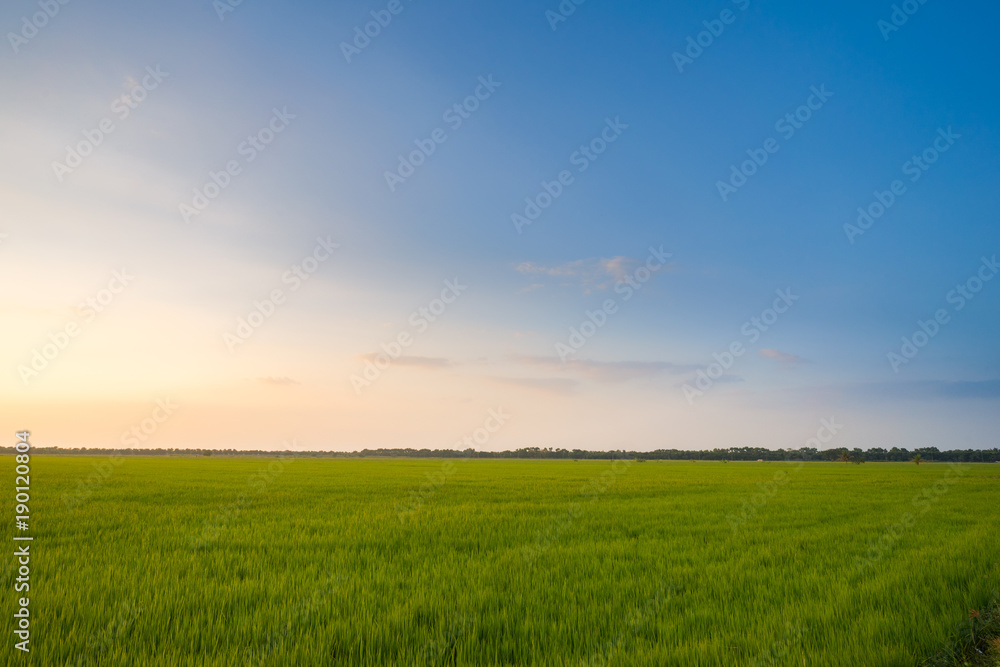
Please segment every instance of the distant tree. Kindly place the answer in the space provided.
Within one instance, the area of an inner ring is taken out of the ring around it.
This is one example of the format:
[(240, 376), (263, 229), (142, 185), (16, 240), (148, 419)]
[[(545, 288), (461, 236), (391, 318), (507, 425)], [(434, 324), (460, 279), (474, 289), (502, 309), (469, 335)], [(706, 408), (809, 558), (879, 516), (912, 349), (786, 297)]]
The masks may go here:
[(841, 462), (850, 462), (851, 458), (849, 454), (847, 449), (840, 449), (840, 455), (838, 460)]
[(914, 448), (913, 455), (921, 455), (921, 462), (933, 462), (941, 460), (940, 451), (935, 447)]
[(923, 460), (921, 454), (917, 454), (912, 458), (912, 462), (917, 465), (919, 465), (922, 461)]

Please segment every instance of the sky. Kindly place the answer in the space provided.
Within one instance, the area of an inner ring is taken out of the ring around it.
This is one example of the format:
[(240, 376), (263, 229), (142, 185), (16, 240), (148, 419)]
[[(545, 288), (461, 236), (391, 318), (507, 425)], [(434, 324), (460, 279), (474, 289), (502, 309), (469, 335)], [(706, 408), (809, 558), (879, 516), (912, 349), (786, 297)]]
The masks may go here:
[(1000, 363), (998, 351), (1000, 167), (995, 4), (711, 1), (686, 3), (377, 1), (352, 3), (180, 0), (169, 3), (12, 0), (0, 8), (0, 278), (6, 287), (0, 294), (0, 422), (12, 443), (16, 430), (31, 430), (35, 446), (337, 450), (376, 448), (711, 449), (719, 446), (996, 448)]

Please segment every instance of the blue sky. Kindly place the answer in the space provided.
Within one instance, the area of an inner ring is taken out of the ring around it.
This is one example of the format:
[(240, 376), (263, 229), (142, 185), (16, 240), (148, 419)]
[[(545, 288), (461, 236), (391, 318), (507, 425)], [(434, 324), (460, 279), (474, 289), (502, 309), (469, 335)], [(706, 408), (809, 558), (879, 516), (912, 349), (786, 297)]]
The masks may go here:
[[(0, 387), (5, 399), (57, 445), (110, 445), (159, 398), (171, 396), (184, 406), (149, 439), (149, 446), (277, 447), (281, 438), (297, 437), (303, 449), (448, 445), (498, 404), (517, 415), (483, 449), (525, 446), (632, 447), (800, 446), (832, 414), (846, 424), (835, 446), (993, 447), (998, 378), (995, 338), (1000, 281), (988, 282), (959, 312), (947, 296), (1000, 250), (995, 25), (1000, 10), (984, 2), (957, 9), (929, 0), (886, 38), (878, 22), (892, 20), (893, 3), (695, 2), (681, 6), (587, 1), (553, 28), (545, 12), (558, 11), (558, 2), (481, 4), (400, 0), (401, 11), (348, 63), (341, 46), (389, 3), (242, 3), (221, 20), (212, 2), (67, 4), (15, 52), (10, 37), (40, 6), (18, 0), (0, 10), (5, 43), (0, 51), (0, 138), (7, 153), (0, 169), (1, 266), (10, 289), (2, 313), (9, 372)], [(224, 337), (326, 235), (341, 246), (254, 334), (230, 351)], [(21, 368), (122, 265), (134, 270), (136, 281), (36, 375)], [(386, 341), (411, 328), (407, 318), (457, 277), (469, 288), (362, 392), (353, 379)], [(651, 245), (673, 256), (567, 363), (554, 350), (646, 260)], [(204, 212), (185, 223), (177, 209), (232, 159), (242, 170)], [(573, 183), (520, 235), (510, 219), (565, 169)], [(735, 341), (747, 347), (721, 380), (690, 402), (683, 388)], [(916, 356), (895, 372), (887, 357), (941, 308), (949, 318)], [(392, 192), (384, 174), (440, 127), (448, 138)], [(105, 117), (115, 130), (61, 182), (52, 168)], [(845, 228), (898, 178), (907, 188), (876, 223), (850, 243)], [(717, 184), (772, 137), (780, 148), (724, 202)], [(788, 288), (799, 299), (753, 342), (740, 329)], [(295, 118), (249, 163), (238, 147), (267, 126), (276, 109)], [(601, 134), (609, 118), (628, 128), (581, 172), (571, 156)], [(122, 120), (111, 106), (158, 66), (168, 75)], [(476, 92), (481, 77), (500, 85), (455, 129), (442, 114)], [(915, 183), (903, 165), (934, 143), (940, 129), (956, 137)], [(831, 94), (789, 138), (774, 125), (809, 101), (814, 88)], [(674, 57), (707, 27), (724, 28), (680, 73)]]

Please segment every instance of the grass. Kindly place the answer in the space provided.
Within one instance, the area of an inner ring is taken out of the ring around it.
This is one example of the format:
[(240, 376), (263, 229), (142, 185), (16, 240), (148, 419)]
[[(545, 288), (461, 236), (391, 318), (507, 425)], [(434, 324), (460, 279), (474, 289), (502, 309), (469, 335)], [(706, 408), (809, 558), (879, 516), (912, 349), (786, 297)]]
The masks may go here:
[[(54, 665), (685, 665), (916, 665), (950, 645), (971, 608), (983, 608), (1000, 585), (998, 466), (968, 464), (960, 474), (946, 464), (831, 464), (554, 461), (331, 460), (126, 458), (95, 476), (89, 495), (72, 508), (71, 494), (101, 459), (32, 457), (32, 651), (28, 657), (10, 649), (7, 664)], [(7, 557), (2, 565), (8, 592), (15, 576)], [(3, 596), (9, 619), (16, 594)]]
[(997, 592), (984, 608), (970, 610), (967, 620), (962, 623), (954, 638), (947, 646), (924, 662), (922, 667), (1000, 667), (1000, 592)]

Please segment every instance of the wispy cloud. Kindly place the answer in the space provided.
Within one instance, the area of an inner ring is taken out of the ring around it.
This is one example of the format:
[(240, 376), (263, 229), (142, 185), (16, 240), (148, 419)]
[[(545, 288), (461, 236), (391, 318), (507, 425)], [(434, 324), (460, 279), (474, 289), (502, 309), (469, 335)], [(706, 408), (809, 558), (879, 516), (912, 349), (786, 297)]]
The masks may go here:
[(606, 362), (587, 360), (569, 359), (563, 363), (558, 357), (532, 356), (523, 355), (514, 358), (518, 363), (565, 372), (572, 372), (598, 382), (622, 382), (639, 378), (656, 376), (662, 374), (673, 375), (690, 372), (699, 369), (698, 365), (655, 361), (628, 361)]
[(780, 362), (783, 365), (795, 365), (803, 363), (803, 359), (797, 355), (789, 353), (782, 352), (776, 349), (762, 349), (758, 351), (760, 357)]
[[(625, 279), (638, 264), (639, 260), (623, 256), (616, 256), (611, 258), (586, 258), (552, 266), (531, 262), (523, 262), (514, 267), (520, 274), (532, 276), (544, 276), (559, 279), (561, 285), (581, 285), (586, 293), (596, 290), (604, 290)], [(533, 285), (530, 289), (538, 289)]]
[[(445, 358), (414, 356), (402, 356), (392, 360), (392, 364), (396, 366), (407, 366), (425, 368), (441, 368), (454, 365), (452, 361)], [(358, 355), (358, 358), (375, 363), (377, 358), (381, 356), (384, 358), (384, 353), (370, 353), (366, 354)]]
[(565, 396), (573, 394), (579, 386), (580, 382), (576, 380), (567, 378), (526, 378), (522, 377), (514, 378), (495, 377), (491, 378), (494, 382), (526, 388), (533, 389), (544, 393), (556, 395)]
[(131, 101), (130, 92), (141, 85), (133, 76), (125, 76), (122, 85), (122, 93), (113, 100), (112, 103), (117, 102), (126, 103)]

